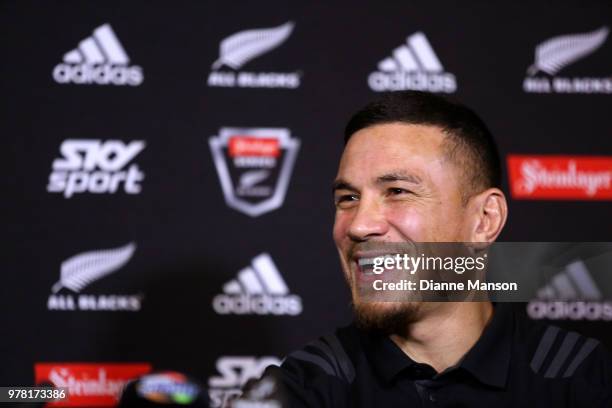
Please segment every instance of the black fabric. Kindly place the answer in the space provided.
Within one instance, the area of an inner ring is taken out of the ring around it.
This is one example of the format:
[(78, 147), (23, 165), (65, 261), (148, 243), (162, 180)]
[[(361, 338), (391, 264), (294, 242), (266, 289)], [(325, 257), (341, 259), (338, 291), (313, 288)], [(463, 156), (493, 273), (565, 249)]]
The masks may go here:
[(334, 355), (343, 354), (347, 356), (345, 367), (354, 374), (352, 382), (339, 370), (330, 373), (329, 366), (336, 367), (341, 360), (330, 361), (329, 351), (318, 353), (317, 347), (307, 346), (303, 351), (324, 359), (326, 364), (319, 366), (316, 358), (306, 360), (288, 356), (281, 367), (268, 367), (262, 378), (274, 379), (276, 386), (275, 394), (269, 397), (281, 401), (283, 406), (300, 407), (531, 407), (612, 407), (612, 356), (595, 340), (555, 327), (532, 322), (515, 313), (511, 304), (497, 304), (493, 317), (478, 341), (457, 364), (438, 374), (431, 366), (413, 361), (387, 336), (364, 332), (351, 325), (336, 331), (335, 336), (342, 350), (333, 349)]

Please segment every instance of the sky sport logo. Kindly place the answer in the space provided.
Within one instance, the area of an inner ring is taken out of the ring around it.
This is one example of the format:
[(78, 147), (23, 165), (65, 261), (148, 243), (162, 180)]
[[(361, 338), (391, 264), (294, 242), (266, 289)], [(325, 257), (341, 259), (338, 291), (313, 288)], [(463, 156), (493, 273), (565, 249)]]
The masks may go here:
[(92, 35), (80, 41), (78, 47), (66, 53), (63, 58), (63, 62), (55, 66), (52, 74), (55, 81), (61, 84), (71, 83), (75, 84), (122, 85), (138, 86), (144, 81), (142, 67), (135, 65), (129, 66), (130, 59), (109, 23), (96, 27)]
[(241, 394), (241, 389), (248, 380), (260, 378), (266, 368), (271, 365), (280, 366), (281, 361), (278, 357), (272, 356), (221, 356), (216, 363), (217, 375), (210, 377), (208, 383), (209, 387), (210, 405), (211, 408), (218, 408), (227, 406), (228, 401)]
[(263, 253), (253, 259), (251, 265), (239, 271), (237, 278), (226, 283), (223, 287), (223, 293), (214, 297), (212, 305), (216, 312), (223, 315), (230, 314), (245, 315), (249, 314), (262, 315), (289, 315), (294, 316), (302, 313), (302, 300), (299, 296), (291, 294), (285, 282), (269, 254)]
[(527, 70), (527, 76), (523, 82), (523, 90), (527, 93), (589, 94), (612, 94), (612, 77), (603, 77), (599, 78), (589, 77), (569, 77), (557, 76), (558, 73), (568, 66), (596, 52), (605, 42), (609, 33), (609, 27), (603, 27), (590, 32), (557, 36), (540, 43), (535, 50), (534, 62)]
[(124, 168), (145, 148), (145, 142), (141, 140), (132, 141), (127, 144), (119, 140), (102, 141), (97, 139), (67, 139), (60, 145), (60, 153), (64, 156), (53, 160), (47, 191), (53, 193), (63, 193), (65, 198), (69, 198), (76, 194), (88, 192), (93, 194), (116, 193), (122, 185), (126, 194), (137, 194), (141, 192), (141, 183), (145, 176), (136, 163)]
[[(60, 268), (60, 280), (52, 286), (52, 293), (48, 299), (47, 306), (48, 310), (59, 311), (140, 311), (142, 304), (143, 294), (132, 295), (120, 294), (103, 295), (85, 294), (80, 293), (83, 289), (92, 283), (117, 271), (128, 263), (136, 250), (136, 244), (132, 242), (120, 247), (111, 249), (90, 251), (77, 254), (63, 261)], [(64, 289), (72, 291), (67, 293)]]
[(214, 136), (209, 139), (209, 143), (225, 200), (228, 206), (252, 217), (256, 217), (281, 207), (284, 201), (293, 168), (301, 142), (297, 138), (292, 138), (288, 129), (280, 128), (221, 128), (218, 136)]
[(112, 407), (116, 406), (123, 389), (129, 381), (152, 371), (152, 366), (146, 363), (43, 363), (35, 363), (35, 380), (37, 384), (50, 382), (57, 388), (67, 388), (68, 399), (57, 403), (49, 403), (48, 406), (58, 406), (79, 407), (92, 406), (101, 407), (105, 406)]
[(537, 299), (528, 303), (527, 310), (529, 316), (533, 319), (545, 319), (556, 320), (560, 319), (575, 320), (597, 320), (608, 321), (612, 320), (612, 302), (603, 300), (603, 296), (597, 285), (583, 261), (574, 261), (565, 267), (563, 271), (555, 276), (543, 287), (537, 293)]
[(612, 157), (600, 156), (544, 156), (508, 155), (508, 165), (511, 194), (514, 199), (597, 200), (612, 200)]
[(378, 64), (378, 70), (371, 73), (368, 78), (368, 83), (371, 89), (376, 92), (410, 90), (417, 90), (444, 93), (454, 93), (457, 89), (456, 77), (451, 73), (446, 72), (424, 33), (418, 32), (409, 36), (404, 44), (394, 49), (391, 56), (384, 59)]
[[(212, 71), (208, 77), (207, 83), (209, 87), (269, 88), (277, 88), (294, 89), (299, 87), (301, 82), (301, 74), (297, 72), (259, 72), (239, 71), (242, 67), (250, 61), (279, 47), (288, 39), (293, 31), (294, 22), (288, 22), (277, 27), (261, 29), (256, 29), (241, 31), (230, 36), (221, 41), (219, 48), (219, 57), (212, 65)], [(220, 70), (225, 66), (233, 70)]]

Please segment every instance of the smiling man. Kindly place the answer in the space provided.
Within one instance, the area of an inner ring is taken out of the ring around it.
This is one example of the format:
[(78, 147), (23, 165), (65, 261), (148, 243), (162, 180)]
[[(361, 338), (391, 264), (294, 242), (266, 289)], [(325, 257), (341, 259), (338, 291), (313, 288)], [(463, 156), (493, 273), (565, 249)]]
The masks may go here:
[(345, 278), (351, 290), (356, 323), (317, 340), (288, 356), (281, 367), (269, 367), (260, 381), (247, 385), (242, 401), (274, 398), (284, 406), (340, 407), (525, 407), (597, 407), (612, 406), (610, 397), (612, 365), (609, 355), (597, 341), (551, 326), (537, 325), (515, 314), (510, 305), (479, 302), (374, 301), (364, 298), (361, 287), (371, 283), (373, 277), (366, 267), (374, 257), (385, 255), (385, 245), (452, 242), (475, 243), (485, 248), (497, 239), (506, 221), (508, 211), (505, 197), (500, 188), (501, 172), (500, 160), (492, 137), (484, 123), (467, 107), (432, 94), (410, 91), (391, 93), (368, 105), (351, 118), (345, 130), (345, 147), (333, 187), (336, 212), (333, 233)]

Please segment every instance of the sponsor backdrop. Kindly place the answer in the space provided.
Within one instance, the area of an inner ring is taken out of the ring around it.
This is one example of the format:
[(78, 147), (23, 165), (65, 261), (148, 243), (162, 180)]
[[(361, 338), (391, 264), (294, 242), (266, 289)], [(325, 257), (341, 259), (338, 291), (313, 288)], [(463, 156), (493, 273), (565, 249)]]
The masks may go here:
[[(457, 97), (480, 113), (494, 133), (504, 159), (510, 216), (502, 241), (610, 241), (612, 185), (612, 38), (612, 4), (604, 1), (476, 3), (467, 7), (448, 2), (342, 2), (316, 5), (309, 2), (72, 2), (8, 2), (1, 5), (2, 80), (3, 196), (2, 354), (1, 385), (29, 385), (42, 380), (72, 388), (74, 405), (111, 404), (127, 379), (152, 370), (174, 370), (187, 374), (209, 387), (214, 407), (249, 378), (314, 337), (350, 321), (349, 302), (331, 237), (334, 211), (330, 189), (342, 147), (342, 129), (350, 114), (382, 90), (421, 89)], [(554, 304), (541, 298), (516, 306), (534, 318), (548, 318), (612, 344), (612, 305), (596, 295), (589, 304)], [(577, 258), (565, 268), (564, 282), (585, 274), (585, 265)]]

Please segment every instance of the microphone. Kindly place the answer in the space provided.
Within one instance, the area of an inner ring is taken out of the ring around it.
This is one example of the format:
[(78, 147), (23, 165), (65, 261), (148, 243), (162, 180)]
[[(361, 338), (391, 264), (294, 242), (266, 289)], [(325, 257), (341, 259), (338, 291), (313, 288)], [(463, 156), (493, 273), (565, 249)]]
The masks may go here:
[(168, 408), (191, 407), (198, 408), (209, 407), (209, 397), (206, 389), (193, 379), (181, 373), (173, 371), (165, 371), (161, 372), (156, 372), (142, 376), (135, 380), (130, 381), (123, 390), (117, 408), (139, 408), (158, 407), (162, 406)]

